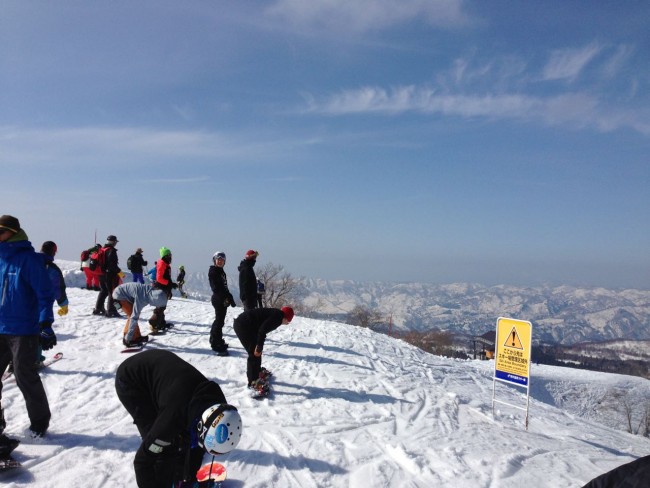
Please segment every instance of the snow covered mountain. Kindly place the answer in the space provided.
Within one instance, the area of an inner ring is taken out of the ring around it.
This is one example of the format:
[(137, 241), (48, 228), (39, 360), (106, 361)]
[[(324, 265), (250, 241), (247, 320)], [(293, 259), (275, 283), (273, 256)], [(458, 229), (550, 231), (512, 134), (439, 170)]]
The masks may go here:
[[(209, 302), (175, 299), (169, 303), (167, 318), (177, 326), (147, 347), (171, 350), (220, 384), (229, 401), (238, 407), (245, 425), (240, 447), (217, 460), (228, 467), (228, 486), (237, 487), (437, 487), (580, 487), (593, 477), (650, 452), (650, 438), (625, 433), (625, 412), (604, 401), (613, 392), (626, 392), (631, 405), (641, 407), (650, 400), (650, 381), (641, 378), (532, 364), (529, 430), (524, 429), (523, 412), (500, 404), (492, 414), (493, 361), (459, 361), (431, 355), (404, 342), (369, 330), (334, 322), (298, 317), (269, 335), (263, 363), (274, 372), (273, 395), (262, 402), (249, 398), (245, 377), (246, 357), (232, 330), (232, 322), (241, 309), (229, 309), (224, 332), (233, 354), (229, 357), (215, 357), (209, 350), (208, 335), (214, 312)], [(135, 487), (132, 459), (139, 444), (138, 432), (114, 393), (114, 374), (122, 359), (120, 337), (125, 320), (91, 316), (97, 293), (73, 287), (78, 278), (75, 266), (65, 270), (71, 312), (53, 325), (65, 358), (41, 373), (54, 415), (47, 438), (34, 442), (24, 434), (29, 425), (22, 396), (15, 384), (6, 384), (2, 392), (8, 434), (23, 440), (14, 455), (28, 468), (1, 479), (4, 486), (14, 488), (27, 485), (60, 488), (74, 487)], [(514, 405), (526, 405), (521, 390), (501, 384), (496, 386), (499, 398)], [(635, 426), (641, 411), (634, 410)]]
[(463, 283), (444, 285), (417, 283), (365, 283), (346, 281), (305, 280), (305, 299), (308, 304), (320, 303), (319, 310), (333, 317), (342, 317), (358, 304), (380, 310), (388, 320), (392, 317), (393, 327), (404, 330), (425, 330), (436, 328), (474, 335), (480, 335), (494, 328), (498, 316), (509, 316), (533, 322), (535, 329), (535, 341), (568, 344), (586, 341), (599, 341), (611, 339), (650, 339), (650, 291), (634, 290), (610, 290), (602, 288), (585, 289), (567, 286), (526, 288), (507, 286), (487, 286)]
[[(595, 342), (618, 339), (650, 340), (650, 291), (630, 289), (616, 290), (601, 288), (580, 288), (568, 286), (523, 288), (503, 285), (490, 287), (476, 284), (462, 283), (439, 285), (423, 283), (397, 283), (342, 281), (331, 281), (303, 278), (299, 293), (306, 306), (313, 309), (313, 317), (345, 321), (349, 312), (358, 304), (381, 311), (387, 326), (390, 320), (395, 330), (417, 330), (424, 331), (434, 328), (472, 335), (480, 335), (495, 328), (496, 320), (499, 316), (508, 316), (531, 321), (535, 328), (534, 342), (572, 344), (583, 342)], [(190, 272), (186, 277), (186, 289), (190, 297), (208, 301), (211, 294), (206, 272)], [(230, 290), (238, 297), (237, 274), (228, 268)], [(72, 275), (68, 278), (78, 286), (83, 285), (83, 276), (79, 271), (78, 276)], [(76, 265), (72, 262), (62, 261), (72, 271)]]
[[(569, 286), (518, 287), (502, 285), (489, 287), (477, 284), (461, 283), (442, 285), (423, 283), (403, 283), (336, 281), (303, 278), (299, 294), (307, 307), (314, 310), (310, 316), (345, 321), (349, 312), (358, 304), (380, 311), (385, 318), (386, 326), (391, 320), (393, 329), (426, 331), (435, 328), (470, 335), (480, 335), (494, 328), (498, 316), (509, 316), (533, 322), (535, 329), (535, 342), (571, 345), (580, 342), (597, 342), (617, 339), (650, 340), (650, 291), (633, 289), (615, 290), (600, 288), (580, 288)], [(206, 272), (193, 272), (186, 275), (186, 289), (191, 298), (208, 301), (211, 294)], [(230, 271), (229, 287), (238, 298), (237, 274)], [(69, 278), (80, 286), (84, 279), (80, 274)], [(74, 269), (74, 263), (64, 261), (69, 268)]]

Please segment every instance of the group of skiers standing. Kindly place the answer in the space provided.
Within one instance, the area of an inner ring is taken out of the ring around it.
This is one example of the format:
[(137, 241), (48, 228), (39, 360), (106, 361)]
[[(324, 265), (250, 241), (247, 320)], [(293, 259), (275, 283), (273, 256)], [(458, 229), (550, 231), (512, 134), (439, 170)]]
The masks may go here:
[[(133, 418), (142, 438), (134, 463), (138, 487), (174, 486), (179, 487), (197, 486), (195, 474), (205, 452), (215, 455), (227, 453), (236, 447), (241, 436), (242, 422), (237, 409), (228, 403), (219, 385), (209, 380), (193, 366), (169, 351), (149, 350), (128, 358), (117, 369), (115, 386), (118, 397)], [(44, 242), (40, 253), (35, 252), (17, 218), (4, 214), (0, 219), (0, 282), (4, 299), (0, 304), (0, 372), (4, 372), (10, 362), (27, 407), (33, 437), (43, 437), (49, 426), (51, 414), (46, 394), (35, 364), (42, 360), (41, 351), (53, 348), (58, 343), (52, 329), (54, 300), (59, 304), (58, 315), (68, 314), (68, 302), (62, 273), (53, 261), (58, 248), (53, 241)], [(154, 306), (154, 311), (149, 322), (155, 331), (165, 327), (165, 308), (173, 290), (179, 286), (171, 278), (172, 250), (162, 247), (151, 285), (141, 280), (146, 261), (135, 262), (132, 255), (129, 267), (134, 275), (134, 282), (120, 284), (125, 275), (119, 267), (116, 236), (109, 235), (104, 246), (93, 247), (82, 267), (88, 279), (85, 287), (100, 290), (92, 314), (118, 318), (117, 302), (127, 317), (123, 338), (124, 345), (130, 346), (148, 340), (140, 332), (138, 322), (141, 311), (147, 305)], [(262, 353), (267, 333), (292, 320), (294, 313), (292, 307), (262, 308), (254, 266), (259, 252), (248, 250), (239, 266), (240, 297), (245, 311), (234, 320), (233, 329), (248, 354), (247, 369), (248, 386), (253, 388), (260, 377)], [(213, 255), (209, 275), (215, 318), (210, 331), (210, 346), (218, 355), (228, 355), (228, 344), (222, 339), (227, 307), (237, 305), (229, 289), (224, 268), (226, 253), (218, 252)], [(19, 442), (2, 434), (7, 424), (0, 404), (0, 455), (8, 455)], [(138, 248), (134, 256), (142, 257), (142, 249)], [(185, 273), (181, 274), (177, 282), (181, 284)]]

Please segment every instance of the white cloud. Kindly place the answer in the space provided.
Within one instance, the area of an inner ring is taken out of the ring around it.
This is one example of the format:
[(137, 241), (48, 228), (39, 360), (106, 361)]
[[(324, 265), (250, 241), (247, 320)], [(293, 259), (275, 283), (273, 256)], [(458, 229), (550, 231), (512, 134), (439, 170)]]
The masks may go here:
[(204, 131), (181, 131), (140, 128), (114, 128), (94, 127), (55, 129), (42, 129), (7, 127), (0, 127), (0, 164), (12, 165), (21, 164), (77, 166), (95, 163), (121, 167), (133, 164), (161, 164), (166, 161), (205, 162), (211, 164), (236, 160), (259, 161), (260, 155), (285, 154), (291, 141), (264, 141), (260, 135), (229, 134)]
[(266, 10), (270, 16), (287, 21), (296, 26), (312, 29), (322, 29), (332, 31), (346, 31), (361, 32), (382, 29), (417, 19), (422, 19), (432, 25), (447, 27), (464, 23), (468, 20), (461, 8), (464, 0), (308, 0), (279, 0)]
[(575, 80), (594, 57), (600, 52), (602, 48), (594, 42), (582, 48), (574, 49), (563, 49), (553, 51), (549, 60), (543, 70), (543, 79), (548, 81), (557, 80), (566, 80), (571, 81)]
[(523, 94), (498, 94), (474, 95), (438, 93), (432, 88), (420, 88), (413, 86), (405, 86), (387, 90), (375, 87), (364, 87), (357, 90), (348, 90), (332, 96), (320, 102), (313, 98), (308, 101), (308, 112), (330, 115), (365, 114), (381, 114), (392, 115), (414, 112), (471, 118), (478, 117), (493, 119), (517, 119), (533, 121), (537, 120), (552, 126), (567, 125), (576, 128), (591, 128), (600, 131), (609, 131), (621, 128), (630, 128), (641, 133), (650, 135), (650, 118), (642, 112), (609, 107), (594, 96), (580, 93), (574, 93), (545, 97), (536, 97)]
[(615, 77), (621, 70), (634, 52), (634, 48), (628, 45), (622, 45), (618, 47), (614, 53), (603, 65), (602, 71), (606, 77), (611, 78)]

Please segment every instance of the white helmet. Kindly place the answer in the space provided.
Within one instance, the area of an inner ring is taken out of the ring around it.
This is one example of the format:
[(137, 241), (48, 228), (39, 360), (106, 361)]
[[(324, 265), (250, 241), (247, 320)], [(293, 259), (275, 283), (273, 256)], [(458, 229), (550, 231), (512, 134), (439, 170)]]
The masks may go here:
[(221, 258), (225, 261), (226, 260), (226, 256), (225, 252), (219, 251), (212, 256), (213, 261), (215, 261), (219, 258)]
[(216, 404), (204, 411), (200, 420), (197, 425), (199, 444), (202, 447), (210, 454), (214, 455), (225, 454), (236, 448), (240, 440), (242, 428), (242, 420), (235, 406), (227, 404)]

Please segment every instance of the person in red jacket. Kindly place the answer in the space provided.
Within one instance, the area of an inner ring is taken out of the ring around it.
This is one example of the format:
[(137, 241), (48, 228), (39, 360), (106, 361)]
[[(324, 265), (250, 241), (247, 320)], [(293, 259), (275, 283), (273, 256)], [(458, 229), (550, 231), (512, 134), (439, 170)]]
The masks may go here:
[[(154, 289), (163, 289), (167, 295), (168, 299), (172, 299), (172, 290), (177, 288), (177, 284), (171, 281), (171, 269), (172, 255), (171, 250), (163, 246), (160, 250), (160, 258), (156, 264), (156, 279), (153, 285)], [(166, 307), (156, 307), (149, 321), (153, 334), (160, 333), (172, 325), (165, 320), (165, 311)]]
[[(100, 291), (98, 295), (93, 315), (102, 315), (117, 318), (121, 317), (115, 306), (112, 294), (114, 290), (118, 285), (120, 280), (123, 275), (119, 266), (118, 261), (117, 249), (115, 247), (118, 241), (115, 235), (108, 235), (105, 246), (100, 249), (102, 257), (99, 264), (96, 269), (100, 269), (101, 273), (99, 277), (100, 283)], [(105, 301), (107, 306), (105, 309)]]

